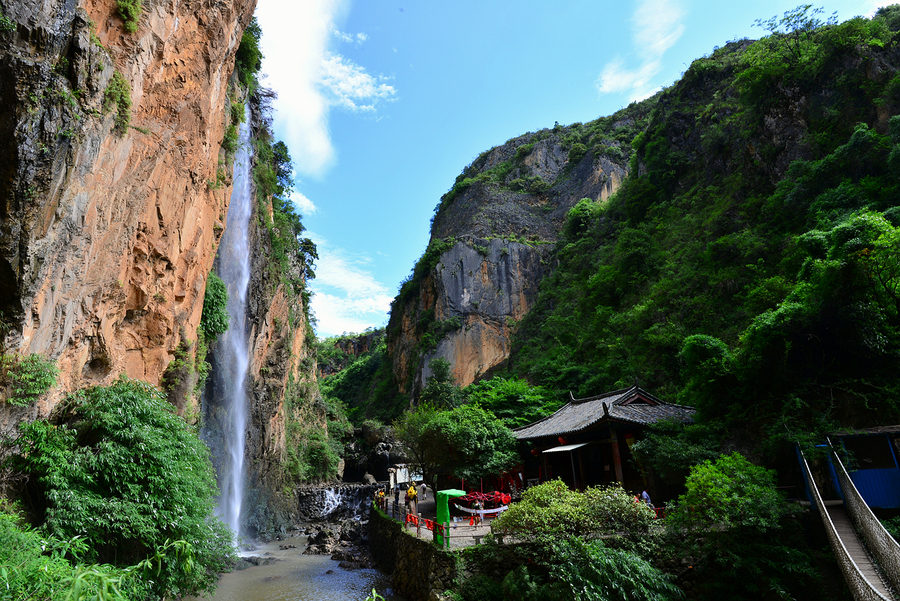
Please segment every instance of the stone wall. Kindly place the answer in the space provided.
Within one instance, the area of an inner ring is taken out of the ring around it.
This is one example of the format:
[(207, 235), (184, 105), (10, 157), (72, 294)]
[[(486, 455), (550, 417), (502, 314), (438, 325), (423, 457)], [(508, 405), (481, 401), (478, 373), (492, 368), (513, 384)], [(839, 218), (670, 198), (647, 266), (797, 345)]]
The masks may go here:
[(455, 554), (437, 547), (431, 541), (419, 539), (405, 531), (402, 525), (372, 507), (369, 514), (369, 543), (370, 549), (380, 569), (393, 574), (394, 589), (412, 601), (441, 601), (447, 598), (444, 594), (452, 585), (457, 575)]

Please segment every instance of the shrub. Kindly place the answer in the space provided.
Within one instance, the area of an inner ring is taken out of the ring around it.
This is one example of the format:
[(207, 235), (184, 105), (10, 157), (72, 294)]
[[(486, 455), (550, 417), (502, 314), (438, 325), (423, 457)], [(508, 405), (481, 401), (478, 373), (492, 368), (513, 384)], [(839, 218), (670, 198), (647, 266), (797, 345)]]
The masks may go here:
[(129, 83), (119, 71), (115, 71), (104, 93), (104, 111), (108, 111), (114, 104), (116, 107), (116, 112), (114, 130), (119, 134), (124, 136), (130, 124), (132, 103), (131, 98), (131, 89)]
[(683, 598), (683, 593), (672, 583), (671, 578), (636, 554), (622, 550), (608, 548), (599, 540), (587, 541), (577, 538), (547, 537), (538, 543), (532, 559), (508, 573), (502, 583), (504, 598), (513, 601), (554, 601), (560, 599), (572, 599), (578, 601), (668, 601)]
[(5, 375), (9, 383), (9, 395), (6, 401), (13, 405), (24, 406), (36, 401), (39, 397), (56, 384), (59, 371), (54, 361), (45, 358), (39, 354), (31, 354), (19, 360), (9, 355), (4, 356), (2, 363), (6, 371)]
[(783, 499), (775, 486), (775, 472), (752, 464), (737, 452), (714, 461), (708, 460), (692, 469), (686, 483), (686, 490), (667, 519), (671, 526), (685, 533), (696, 532), (702, 536), (681, 536), (693, 548), (688, 553), (705, 557), (698, 566), (707, 580), (702, 598), (760, 599), (777, 590), (782, 598), (822, 598), (821, 586), (815, 582), (816, 574), (799, 522), (785, 519), (793, 510)]
[(250, 88), (255, 81), (256, 75), (261, 68), (261, 63), (263, 55), (259, 45), (261, 34), (261, 29), (254, 15), (243, 34), (235, 58), (235, 71), (240, 82), (246, 87)]
[(483, 574), (476, 574), (464, 581), (459, 589), (459, 593), (462, 597), (464, 601), (503, 601), (504, 597), (503, 591), (501, 583)]
[(124, 27), (127, 32), (132, 33), (136, 32), (138, 28), (138, 24), (142, 10), (142, 4), (141, 0), (116, 0), (116, 4), (118, 11), (124, 22)]
[(579, 142), (574, 144), (569, 151), (568, 156), (568, 163), (574, 164), (581, 160), (587, 152), (587, 147)]
[(749, 526), (763, 530), (777, 526), (780, 518), (788, 512), (787, 506), (775, 487), (775, 472), (753, 464), (736, 451), (715, 461), (707, 460), (693, 467), (686, 482), (686, 493), (679, 497), (678, 506), (671, 519), (674, 524), (691, 529), (726, 528), (738, 526)]
[[(31, 511), (45, 518), (43, 528), (49, 534), (66, 540), (81, 534), (90, 542), (84, 559), (123, 566), (155, 558), (157, 574), (152, 583), (155, 595), (172, 597), (214, 590), (218, 574), (227, 568), (233, 556), (230, 531), (213, 515), (217, 491), (208, 449), (166, 402), (164, 395), (148, 384), (122, 377), (109, 387), (95, 387), (72, 394), (61, 407), (66, 422), (58, 425), (43, 420), (21, 425), (20, 455), (14, 458), (15, 466), (31, 476), (27, 497), (32, 503)], [(184, 546), (172, 544), (173, 540), (189, 541), (194, 551), (193, 558), (183, 555)]]
[(224, 134), (221, 146), (227, 156), (232, 157), (236, 153), (238, 145), (238, 127), (233, 123), (228, 125)]
[(549, 563), (554, 578), (560, 582), (564, 598), (579, 601), (592, 601), (598, 599), (613, 601), (669, 601), (682, 598), (683, 594), (671, 581), (669, 577), (637, 555), (624, 551), (606, 548), (601, 541), (586, 541), (577, 538), (566, 540), (556, 540), (551, 545), (553, 556)]
[(557, 479), (528, 489), (523, 493), (522, 500), (508, 508), (492, 525), (493, 532), (504, 534), (513, 534), (520, 537), (529, 538), (544, 536), (569, 536), (617, 532), (632, 534), (647, 531), (654, 518), (654, 513), (646, 504), (637, 502), (618, 485), (603, 487), (590, 487), (582, 493), (570, 490), (561, 480)]
[(210, 344), (221, 334), (227, 331), (230, 321), (227, 311), (228, 294), (226, 286), (221, 278), (214, 272), (210, 272), (206, 282), (206, 289), (201, 317), (200, 326), (203, 331), (206, 341)]
[(17, 27), (15, 21), (9, 18), (4, 15), (0, 14), (0, 33), (4, 33), (11, 32), (15, 31)]

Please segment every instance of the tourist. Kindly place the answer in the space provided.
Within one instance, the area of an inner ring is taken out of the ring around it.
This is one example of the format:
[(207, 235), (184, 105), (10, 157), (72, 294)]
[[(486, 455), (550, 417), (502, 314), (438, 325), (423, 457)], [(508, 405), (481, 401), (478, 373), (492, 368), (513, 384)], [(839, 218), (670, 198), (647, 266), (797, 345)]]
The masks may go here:
[(644, 490), (641, 495), (641, 499), (649, 506), (647, 507), (653, 507), (650, 497), (647, 491), (645, 490)]
[(474, 525), (478, 526), (482, 524), (482, 515), (481, 511), (483, 507), (481, 500), (476, 499), (474, 503), (473, 507), (476, 513), (474, 515)]
[(421, 499), (422, 501), (426, 500), (426, 494), (427, 488), (425, 483), (424, 480), (421, 484)]
[(417, 514), (417, 491), (416, 487), (415, 482), (411, 482), (409, 487), (407, 491), (408, 512), (412, 514)]
[(400, 485), (398, 481), (394, 487), (394, 494), (395, 506), (398, 506), (399, 504)]

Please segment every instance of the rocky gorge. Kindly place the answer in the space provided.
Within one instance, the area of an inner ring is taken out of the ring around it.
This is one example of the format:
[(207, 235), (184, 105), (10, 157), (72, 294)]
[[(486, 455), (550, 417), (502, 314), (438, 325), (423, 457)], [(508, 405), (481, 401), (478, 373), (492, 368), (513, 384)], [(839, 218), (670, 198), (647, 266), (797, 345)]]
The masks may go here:
[[(89, 386), (106, 385), (122, 375), (164, 388), (178, 411), (194, 424), (202, 417), (214, 425), (216, 389), (211, 379), (202, 393), (196, 387), (207, 354), (200, 327), (208, 275), (213, 270), (229, 207), (234, 141), (229, 139), (239, 118), (236, 107), (250, 104), (253, 136), (270, 136), (264, 92), (252, 95), (234, 76), (235, 57), (256, 4), (253, 0), (229, 2), (147, 2), (131, 24), (112, 0), (93, 2), (2, 2), (0, 12), (12, 26), (0, 32), (0, 313), (3, 352), (10, 358), (43, 357), (58, 367), (57, 385), (31, 404), (0, 403), (0, 422), (7, 431), (23, 420), (49, 417), (66, 394)], [(272, 269), (271, 199), (254, 202), (251, 229), (252, 280), (249, 285), (247, 316), (250, 362), (247, 386), (251, 402), (247, 449), (249, 509), (243, 519), (254, 533), (266, 533), (298, 512), (296, 495), (281, 493), (292, 479), (286, 467), (291, 424), (306, 423), (325, 428), (324, 412), (315, 406), (315, 360), (310, 350), (311, 331), (299, 290), (289, 283), (305, 278), (301, 265)], [(13, 394), (5, 378), (0, 395)], [(212, 401), (201, 408), (201, 396)]]

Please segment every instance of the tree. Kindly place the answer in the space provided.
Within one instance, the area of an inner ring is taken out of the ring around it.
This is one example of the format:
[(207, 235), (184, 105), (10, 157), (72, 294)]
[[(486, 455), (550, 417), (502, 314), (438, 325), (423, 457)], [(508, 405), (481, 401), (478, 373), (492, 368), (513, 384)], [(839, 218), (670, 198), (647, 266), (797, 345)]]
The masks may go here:
[(518, 461), (515, 435), (491, 413), (467, 404), (451, 410), (441, 410), (429, 405), (421, 405), (415, 410), (404, 414), (394, 422), (395, 435), (407, 450), (409, 461), (422, 472), (423, 477), (434, 489), (437, 485), (437, 475), (446, 473), (458, 478), (472, 481), (481, 478), (500, 474), (514, 466)]
[(491, 413), (473, 405), (463, 405), (450, 410), (436, 413), (426, 426), (424, 433), (425, 438), (431, 441), (430, 453), (434, 456), (434, 462), (440, 465), (453, 476), (460, 479), (471, 481), (502, 474), (518, 463), (519, 459), (516, 450), (516, 439), (512, 431)]
[(406, 412), (394, 421), (393, 425), (395, 436), (405, 449), (408, 462), (423, 475), (424, 480), (430, 484), (433, 490), (436, 490), (436, 477), (441, 464), (440, 457), (431, 452), (432, 448), (432, 442), (426, 435), (426, 427), (439, 411), (430, 405), (419, 405), (415, 410)]
[(686, 532), (684, 539), (696, 547), (689, 552), (703, 556), (694, 566), (706, 581), (700, 598), (759, 599), (765, 597), (772, 591), (777, 591), (780, 598), (797, 598), (806, 596), (815, 589), (814, 579), (816, 575), (807, 552), (801, 550), (806, 546), (797, 520), (783, 519), (793, 511), (776, 488), (775, 472), (753, 464), (737, 452), (714, 461), (707, 460), (693, 468), (686, 482), (686, 493), (681, 496), (667, 519), (671, 527)]
[(896, 4), (891, 4), (893, 5), (884, 6), (878, 9), (875, 14), (875, 18), (880, 18), (884, 20), (891, 31), (896, 31), (900, 30), (900, 5)]
[(534, 422), (552, 413), (560, 407), (561, 403), (543, 386), (533, 386), (523, 379), (508, 379), (499, 377), (474, 383), (462, 390), (468, 402), (487, 410), (503, 421), (510, 428), (520, 427)]
[(235, 58), (235, 70), (239, 79), (244, 86), (249, 88), (255, 83), (256, 75), (261, 68), (263, 56), (260, 46), (261, 29), (254, 15), (243, 33)]
[(662, 420), (649, 426), (648, 431), (642, 439), (634, 443), (632, 449), (642, 461), (651, 466), (656, 474), (664, 479), (679, 480), (683, 479), (691, 467), (705, 460), (719, 458), (719, 449), (724, 432), (721, 422), (694, 423), (688, 424), (674, 420)]
[(736, 452), (713, 461), (707, 460), (692, 468), (686, 482), (686, 493), (679, 497), (677, 508), (671, 515), (671, 522), (679, 527), (692, 530), (729, 529), (739, 527), (748, 527), (761, 532), (778, 527), (780, 519), (791, 511), (775, 486), (775, 472), (753, 464)]
[(803, 44), (815, 30), (827, 25), (833, 25), (837, 23), (837, 12), (834, 13), (824, 21), (818, 17), (824, 12), (824, 8), (818, 7), (813, 9), (811, 4), (805, 4), (785, 12), (780, 20), (776, 15), (766, 20), (758, 19), (754, 22), (754, 26), (760, 27), (771, 34), (783, 37), (785, 53), (783, 52), (784, 57), (790, 61), (798, 61), (801, 57)]
[[(31, 512), (44, 518), (43, 529), (50, 535), (66, 540), (81, 534), (90, 542), (84, 560), (125, 566), (160, 557), (153, 584), (155, 594), (172, 597), (214, 590), (218, 575), (229, 567), (234, 552), (229, 530), (213, 514), (217, 490), (208, 448), (173, 410), (161, 392), (146, 383), (122, 377), (109, 387), (96, 387), (80, 391), (66, 399), (60, 425), (41, 420), (21, 425), (20, 452), (13, 465), (31, 476), (27, 497), (32, 503)], [(185, 541), (193, 548), (193, 559), (182, 557), (182, 546), (172, 542)]]
[(445, 409), (453, 408), (459, 405), (462, 399), (459, 387), (456, 384), (452, 372), (452, 366), (447, 359), (441, 357), (431, 360), (428, 366), (432, 374), (427, 378), (425, 386), (418, 398), (419, 403)]

